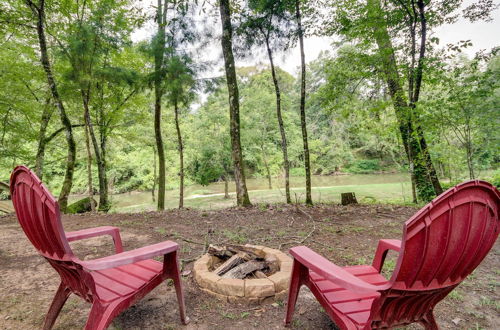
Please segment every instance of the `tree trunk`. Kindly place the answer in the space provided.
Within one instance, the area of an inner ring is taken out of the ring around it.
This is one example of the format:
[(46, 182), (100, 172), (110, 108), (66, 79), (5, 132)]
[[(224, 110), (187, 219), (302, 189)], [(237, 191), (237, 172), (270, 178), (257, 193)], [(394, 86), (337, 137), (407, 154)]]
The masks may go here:
[(108, 199), (108, 190), (106, 170), (105, 164), (102, 157), (100, 145), (99, 145), (94, 131), (92, 122), (90, 116), (89, 104), (90, 96), (90, 87), (85, 92), (82, 88), (81, 92), (84, 106), (85, 120), (86, 128), (88, 129), (88, 133), (91, 139), (94, 150), (98, 172), (99, 184), (99, 211), (107, 212), (110, 207)]
[(222, 28), (222, 47), (224, 58), (226, 77), (229, 97), (230, 123), (230, 132), (231, 138), (232, 156), (234, 167), (234, 175), (236, 187), (237, 201), (237, 206), (251, 206), (246, 185), (244, 170), (244, 165), (240, 137), (239, 97), (232, 45), (232, 31), (229, 0), (219, 0)]
[(179, 175), (180, 179), (179, 194), (179, 208), (183, 208), (184, 192), (184, 169), (183, 148), (183, 144), (181, 132), (179, 122), (179, 112), (177, 100), (174, 102), (174, 106), (175, 122), (176, 127), (178, 142), (178, 146), (180, 166)]
[[(411, 183), (412, 201), (415, 204), (419, 203), (418, 202), (416, 190), (416, 184), (415, 177), (413, 173), (413, 168), (411, 170)], [(411, 164), (412, 168), (413, 166), (413, 164)]]
[(426, 201), (431, 200), (435, 193), (434, 187), (429, 177), (428, 172), (427, 164), (422, 152), (420, 152), (421, 146), (415, 127), (412, 109), (408, 104), (403, 91), (401, 84), (394, 51), (383, 15), (379, 0), (368, 0), (368, 5), (369, 9), (368, 14), (372, 23), (375, 40), (379, 50), (379, 54), (388, 88), (389, 94), (393, 103), (404, 147), (411, 167), (413, 163), (413, 173), (415, 180), (415, 184), (418, 195), (422, 200)]
[(165, 157), (161, 129), (161, 101), (163, 94), (161, 71), (163, 64), (163, 59), (165, 48), (165, 29), (167, 5), (167, 1), (165, 0), (164, 8), (162, 10), (162, 1), (158, 0), (157, 17), (157, 33), (154, 50), (155, 58), (155, 73), (154, 84), (155, 98), (154, 125), (156, 145), (158, 154), (159, 169), (158, 188), (158, 198), (157, 209), (160, 211), (165, 209)]
[(226, 173), (224, 176), (224, 197), (225, 199), (229, 199), (230, 198), (228, 190), (229, 180), (228, 181), (228, 176)]
[(472, 155), (472, 143), (470, 131), (470, 121), (468, 116), (467, 118), (466, 130), (465, 135), (465, 144), (466, 150), (467, 164), (469, 172), (469, 176), (470, 180), (474, 180), (475, 178)]
[[(92, 156), (91, 152), (89, 134), (88, 125), (86, 124), (84, 128), (85, 130), (85, 140), (87, 155), (87, 171), (88, 177), (87, 175), (88, 183), (88, 189), (90, 208), (92, 212), (95, 212), (95, 206), (93, 202), (94, 201), (93, 196), (93, 192), (92, 171)], [(87, 111), (85, 108), (84, 113), (84, 122), (87, 122), (86, 118), (87, 116)]]
[(358, 204), (356, 197), (354, 192), (349, 192), (347, 193), (341, 193), (341, 205), (345, 206), (347, 205), (354, 204)]
[(261, 145), (262, 156), (265, 168), (268, 181), (268, 188), (271, 189), (272, 189), (272, 180), (269, 165), (267, 159), (267, 155), (266, 153), (263, 145)]
[(283, 155), (283, 165), (285, 173), (285, 187), (286, 203), (291, 204), (290, 186), (289, 177), (289, 164), (287, 148), (287, 142), (281, 110), (281, 96), (279, 84), (276, 73), (273, 60), (273, 56), (272, 51), (269, 44), (269, 38), (266, 38), (266, 46), (270, 63), (272, 76), (275, 89), (276, 99), (276, 108), (278, 123), (280, 131), (281, 139), (281, 147)]
[(156, 149), (153, 145), (154, 156), (153, 171), (153, 178), (152, 195), (152, 201), (155, 202), (155, 193), (157, 177), (157, 170), (156, 163), (157, 165), (156, 156)]
[[(412, 94), (413, 98), (410, 103), (412, 110), (416, 110), (416, 105), (419, 100), (422, 82), (426, 49), (427, 31), (427, 21), (425, 13), (425, 4), (423, 0), (418, 0), (417, 5), (419, 12), (421, 28), (421, 37), (419, 55), (418, 63), (415, 75), (415, 89)], [(415, 113), (415, 120), (417, 123), (416, 130), (421, 150), (428, 172), (429, 178), (433, 186), (436, 195), (440, 195), (443, 191), (433, 163), (430, 154), (422, 128), (418, 123), (419, 119)]]
[(41, 119), (39, 132), (38, 143), (38, 147), (36, 156), (35, 167), (35, 172), (41, 181), (43, 177), (43, 167), (44, 163), (45, 149), (47, 142), (46, 135), (47, 127), (53, 113), (53, 109), (50, 102), (51, 98), (47, 96), (45, 103)]
[(296, 14), (296, 18), (298, 26), (298, 35), (300, 47), (301, 61), (301, 83), (300, 106), (300, 111), (302, 134), (303, 139), (304, 157), (306, 180), (306, 205), (313, 205), (312, 199), (311, 192), (311, 179), (310, 158), (308, 144), (308, 140), (306, 123), (305, 108), (305, 101), (306, 93), (305, 89), (306, 85), (306, 69), (304, 49), (303, 32), (301, 20), (300, 1), (296, 0), (295, 3)]
[(65, 129), (68, 148), (68, 154), (66, 164), (65, 178), (64, 179), (59, 197), (59, 205), (62, 212), (66, 211), (68, 200), (68, 196), (71, 190), (72, 185), (76, 155), (76, 147), (73, 135), (71, 123), (68, 117), (63, 103), (59, 95), (55, 79), (52, 73), (52, 70), (48, 54), (44, 28), (45, 16), (44, 8), (45, 2), (44, 0), (40, 0), (37, 7), (31, 0), (26, 0), (27, 4), (37, 18), (37, 32), (41, 55), (41, 63), (45, 72), (50, 90), (55, 103), (59, 111), (62, 124)]

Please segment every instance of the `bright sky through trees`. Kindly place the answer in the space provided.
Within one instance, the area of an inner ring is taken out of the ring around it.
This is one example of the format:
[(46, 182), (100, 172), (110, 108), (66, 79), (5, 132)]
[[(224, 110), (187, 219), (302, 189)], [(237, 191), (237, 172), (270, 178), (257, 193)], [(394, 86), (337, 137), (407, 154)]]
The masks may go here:
[[(463, 50), (470, 58), (477, 52), (481, 50), (489, 50), (495, 45), (500, 45), (500, 11), (497, 9), (495, 14), (492, 15), (493, 20), (488, 22), (480, 21), (472, 23), (461, 16), (456, 23), (444, 25), (438, 28), (433, 36), (439, 38), (441, 46), (451, 43), (456, 43), (462, 40), (472, 40), (472, 46)], [(308, 63), (316, 59), (321, 51), (330, 50), (332, 49), (331, 43), (334, 39), (327, 37), (310, 36), (305, 38), (306, 62)], [(286, 53), (276, 56), (277, 65), (291, 74), (296, 75), (300, 62), (300, 57), (298, 45)], [(219, 40), (215, 38), (207, 44), (206, 51), (201, 54), (202, 58), (212, 58), (216, 57), (222, 59)], [(132, 41), (138, 41), (150, 38), (154, 32), (153, 24), (150, 22), (142, 28), (133, 32), (132, 37)], [(266, 54), (260, 51), (255, 57), (242, 60), (237, 58), (237, 66), (254, 65), (258, 63), (266, 63)], [(217, 11), (210, 13), (200, 13), (199, 21), (214, 21), (216, 26), (219, 25)], [(143, 8), (149, 12), (153, 10), (151, 6), (156, 0), (142, 0)], [(213, 70), (211, 75), (215, 75), (222, 70), (222, 61), (219, 61), (217, 65)], [(466, 0), (461, 8), (469, 6), (474, 0)], [(500, 3), (500, 0), (495, 0), (494, 3)]]

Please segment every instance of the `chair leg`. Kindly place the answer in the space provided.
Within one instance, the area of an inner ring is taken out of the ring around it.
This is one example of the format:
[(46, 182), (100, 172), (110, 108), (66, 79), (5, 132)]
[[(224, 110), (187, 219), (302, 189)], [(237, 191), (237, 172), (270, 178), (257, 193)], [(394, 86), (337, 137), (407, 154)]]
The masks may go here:
[(115, 315), (115, 310), (119, 305), (110, 305), (104, 306), (100, 304), (95, 302), (92, 306), (84, 329), (87, 330), (103, 330), (107, 328), (112, 321)]
[(167, 276), (173, 280), (176, 292), (178, 302), (181, 321), (185, 326), (190, 322), (189, 317), (186, 316), (185, 307), (184, 297), (182, 285), (176, 251), (165, 256), (164, 261), (164, 271)]
[(425, 329), (430, 330), (439, 330), (439, 327), (437, 323), (433, 314), (433, 310), (430, 310), (430, 311), (426, 313), (424, 317), (420, 322), (423, 326), (424, 324)]
[(60, 312), (71, 292), (62, 282), (61, 283), (54, 297), (48, 312), (45, 318), (43, 329), (48, 330), (52, 328)]
[(286, 327), (290, 325), (295, 308), (296, 302), (301, 285), (304, 284), (304, 280), (303, 276), (308, 276), (307, 272), (308, 270), (301, 264), (298, 261), (294, 260), (293, 265), (290, 282), (288, 299), (287, 304), (287, 308), (285, 320), (284, 321)]

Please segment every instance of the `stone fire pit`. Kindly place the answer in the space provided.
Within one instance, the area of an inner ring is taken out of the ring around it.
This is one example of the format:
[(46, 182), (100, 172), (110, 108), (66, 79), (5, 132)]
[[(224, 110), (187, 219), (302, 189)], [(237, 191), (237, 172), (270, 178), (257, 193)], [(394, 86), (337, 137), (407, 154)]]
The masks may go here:
[(250, 245), (244, 245), (264, 252), (266, 257), (274, 257), (278, 260), (279, 270), (266, 278), (246, 279), (222, 278), (211, 271), (214, 265), (220, 262), (220, 258), (206, 254), (196, 261), (193, 268), (194, 278), (204, 292), (211, 294), (221, 300), (232, 303), (241, 303), (250, 305), (273, 302), (277, 300), (283, 300), (287, 297), (287, 293), (293, 262), (291, 258), (281, 251), (262, 246)]

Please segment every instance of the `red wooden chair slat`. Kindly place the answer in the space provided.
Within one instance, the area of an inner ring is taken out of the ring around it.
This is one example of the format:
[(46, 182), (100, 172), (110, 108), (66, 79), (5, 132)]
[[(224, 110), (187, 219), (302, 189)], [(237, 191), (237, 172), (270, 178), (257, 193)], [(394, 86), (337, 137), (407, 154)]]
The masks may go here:
[[(307, 285), (333, 321), (342, 329), (373, 329), (393, 327), (419, 322), (429, 329), (439, 328), (433, 316), (434, 306), (445, 297), (467, 276), (476, 268), (488, 253), (498, 237), (500, 228), (499, 212), (500, 206), (500, 192), (488, 182), (476, 180), (458, 185), (443, 193), (419, 211), (404, 224), (402, 240), (380, 240), (372, 265), (339, 267), (304, 246), (294, 247), (289, 251), (294, 258), (285, 325), (290, 324), (299, 290), (302, 285)], [(389, 250), (399, 251), (399, 258), (390, 280), (386, 280), (380, 273), (384, 260)]]
[[(173, 279), (177, 295), (182, 323), (187, 324), (189, 320), (186, 316), (177, 256), (178, 244), (168, 241), (130, 251), (124, 252), (118, 228), (106, 226), (65, 233), (60, 218), (59, 206), (57, 202), (34, 173), (24, 166), (17, 166), (12, 173), (10, 190), (17, 217), (24, 232), (37, 251), (47, 260), (60, 276), (61, 282), (45, 319), (43, 329), (51, 329), (60, 311), (70, 294), (74, 293), (93, 305), (85, 327), (85, 329), (105, 329), (119, 313), (140, 299), (166, 279)], [(116, 254), (95, 260), (83, 261), (74, 255), (68, 242), (103, 235), (109, 235), (113, 238)], [(152, 257), (164, 255), (164, 263), (150, 259)]]

